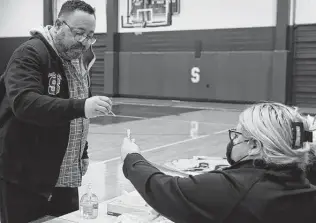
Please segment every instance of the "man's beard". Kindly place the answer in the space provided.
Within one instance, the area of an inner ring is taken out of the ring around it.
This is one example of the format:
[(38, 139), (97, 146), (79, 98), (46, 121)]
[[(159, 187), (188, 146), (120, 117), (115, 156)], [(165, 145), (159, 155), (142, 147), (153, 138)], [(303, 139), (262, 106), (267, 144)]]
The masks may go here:
[(77, 50), (69, 49), (71, 50), (65, 51), (65, 55), (70, 59), (77, 59), (81, 57), (83, 53), (83, 49)]
[(74, 45), (70, 47), (63, 46), (63, 48), (61, 49), (63, 49), (61, 54), (67, 58), (68, 59), (76, 59), (80, 58), (83, 53), (84, 49), (84, 47), (80, 44), (81, 45), (78, 44)]
[(64, 45), (62, 41), (57, 39), (57, 42), (55, 39), (55, 44), (59, 54), (63, 59), (69, 60), (76, 59), (80, 58), (84, 51), (84, 46), (80, 43), (75, 44), (69, 47), (65, 45)]

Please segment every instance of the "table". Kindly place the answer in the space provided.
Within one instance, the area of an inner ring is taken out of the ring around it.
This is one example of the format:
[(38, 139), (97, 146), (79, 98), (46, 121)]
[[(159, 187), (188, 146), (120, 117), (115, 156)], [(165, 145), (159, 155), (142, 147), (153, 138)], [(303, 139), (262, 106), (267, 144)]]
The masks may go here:
[[(99, 204), (99, 213), (97, 218), (89, 220), (90, 219), (82, 219), (79, 211), (73, 212), (69, 214), (62, 216), (58, 218), (46, 221), (52, 223), (66, 223), (75, 222), (80, 223), (82, 222), (87, 223), (91, 222), (96, 223), (108, 223), (106, 222), (112, 223), (116, 222), (117, 218), (118, 217), (107, 215), (107, 204), (118, 198), (116, 197), (109, 200), (103, 202)], [(220, 157), (193, 157), (193, 159), (189, 159), (177, 160), (179, 161), (185, 162), (184, 169), (186, 168), (186, 165), (191, 165), (196, 166), (196, 163), (200, 162), (209, 164), (209, 168), (214, 168), (217, 166), (228, 166), (227, 160)], [(165, 163), (169, 165), (161, 165), (153, 163), (156, 167), (166, 174), (174, 176), (187, 177), (191, 174), (200, 174), (203, 172), (190, 172), (180, 171), (178, 166), (174, 166), (167, 163)], [(129, 194), (139, 193), (134, 191)], [(178, 162), (174, 164), (181, 164), (181, 162)], [(193, 163), (192, 165), (192, 161), (194, 161)]]
[(82, 222), (87, 223), (93, 222), (94, 223), (113, 223), (116, 221), (117, 217), (107, 215), (107, 203), (111, 201), (112, 199), (111, 200), (103, 202), (99, 204), (99, 208), (98, 217), (95, 219), (85, 219), (81, 218), (80, 213), (80, 211), (73, 212), (63, 216), (48, 221), (46, 222), (53, 223), (69, 223), (73, 222), (80, 223)]

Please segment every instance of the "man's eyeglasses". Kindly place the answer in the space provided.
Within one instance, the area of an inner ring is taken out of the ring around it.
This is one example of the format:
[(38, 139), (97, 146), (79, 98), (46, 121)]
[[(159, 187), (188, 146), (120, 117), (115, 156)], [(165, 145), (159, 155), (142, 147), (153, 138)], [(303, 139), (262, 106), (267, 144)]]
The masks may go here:
[(88, 41), (89, 44), (92, 45), (96, 42), (96, 38), (93, 36), (89, 36), (83, 33), (83, 34), (76, 32), (73, 27), (69, 26), (64, 20), (63, 22), (70, 30), (73, 35), (75, 40), (78, 42), (82, 43), (86, 41)]

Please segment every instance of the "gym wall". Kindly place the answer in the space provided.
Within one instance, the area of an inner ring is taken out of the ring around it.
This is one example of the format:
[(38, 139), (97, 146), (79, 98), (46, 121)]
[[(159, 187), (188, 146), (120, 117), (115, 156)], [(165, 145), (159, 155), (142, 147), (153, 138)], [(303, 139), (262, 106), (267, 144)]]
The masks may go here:
[[(172, 17), (172, 22), (171, 26), (148, 28), (141, 30), (143, 35), (135, 35), (136, 29), (130, 29), (122, 28), (120, 16), (126, 12), (126, 3), (130, 0), (86, 0), (96, 8), (97, 20), (97, 35), (98, 41), (94, 47), (98, 59), (92, 70), (92, 85), (94, 94), (118, 95), (131, 97), (158, 98), (237, 102), (268, 100), (286, 102), (286, 94), (288, 51), (287, 47), (279, 46), (286, 37), (284, 33), (278, 31), (277, 22), (279, 18), (277, 14), (277, 5), (282, 4), (288, 0), (240, 0), (236, 1), (226, 0), (180, 0), (180, 12)], [(29, 29), (45, 24), (52, 24), (45, 19), (45, 4), (51, 0), (15, 0), (14, 3), (8, 0), (0, 0), (0, 5), (4, 13), (0, 13), (0, 45), (1, 49), (0, 60), (0, 72), (4, 71), (6, 64), (15, 48), (29, 37)], [(51, 11), (57, 10), (64, 0), (57, 0), (55, 5)], [(118, 3), (119, 7), (118, 13), (111, 9)], [(314, 1), (300, 0), (309, 4)], [(306, 7), (311, 10), (311, 6)]]
[(0, 74), (4, 71), (7, 63), (16, 47), (28, 39), (30, 29), (35, 28), (43, 24), (43, 0), (0, 0), (0, 65)]
[[(172, 26), (140, 29), (121, 28), (121, 16), (126, 10), (128, 0), (119, 0), (119, 51), (119, 72), (118, 91), (119, 95), (130, 97), (134, 96), (152, 98), (164, 98), (193, 100), (252, 102), (262, 100), (273, 100), (285, 102), (285, 95), (286, 63), (287, 51), (275, 51), (275, 35), (277, 0), (240, 0), (236, 1), (226, 0), (180, 0), (180, 14), (172, 16)], [(112, 67), (107, 63), (106, 54), (105, 63), (105, 83), (108, 75), (112, 74)], [(142, 35), (134, 35), (138, 31), (143, 31)], [(113, 92), (108, 92), (105, 84), (105, 92), (110, 95)]]
[(295, 5), (295, 11), (293, 21), (293, 36), (292, 40), (293, 48), (293, 64), (292, 62), (293, 74), (291, 80), (292, 83), (291, 88), (292, 104), (294, 104), (303, 107), (316, 107), (316, 16), (315, 11), (316, 5), (316, 1), (312, 0), (292, 0)]

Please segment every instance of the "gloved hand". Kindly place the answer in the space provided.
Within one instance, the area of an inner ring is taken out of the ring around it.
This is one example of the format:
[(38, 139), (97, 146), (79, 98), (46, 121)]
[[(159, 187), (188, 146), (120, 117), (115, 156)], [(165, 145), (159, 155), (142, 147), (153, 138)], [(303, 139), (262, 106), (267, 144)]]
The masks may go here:
[(105, 96), (94, 96), (85, 100), (85, 117), (88, 118), (92, 118), (105, 115), (109, 113), (112, 109), (112, 103), (111, 99)]
[(135, 139), (132, 139), (127, 137), (125, 138), (124, 138), (121, 148), (121, 160), (124, 162), (125, 159), (128, 154), (133, 153), (140, 153), (140, 150), (139, 146), (135, 143)]

